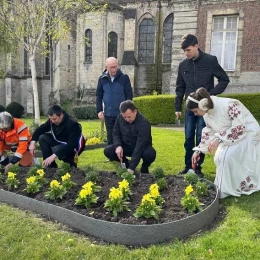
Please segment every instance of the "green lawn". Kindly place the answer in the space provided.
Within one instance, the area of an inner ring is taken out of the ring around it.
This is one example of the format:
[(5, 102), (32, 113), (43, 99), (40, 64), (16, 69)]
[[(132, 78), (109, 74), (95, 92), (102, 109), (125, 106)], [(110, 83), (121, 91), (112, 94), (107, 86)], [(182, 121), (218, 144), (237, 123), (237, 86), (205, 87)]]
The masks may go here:
[[(55, 260), (64, 259), (84, 259), (99, 260), (130, 259), (137, 260), (156, 259), (160, 260), (167, 259), (243, 259), (260, 259), (260, 192), (247, 196), (243, 196), (239, 198), (228, 198), (221, 201), (221, 204), (226, 206), (226, 216), (224, 220), (216, 224), (216, 226), (209, 231), (200, 233), (182, 241), (175, 240), (165, 244), (155, 245), (144, 248), (130, 248), (120, 245), (99, 243), (83, 234), (72, 233), (69, 229), (58, 223), (47, 221), (39, 216), (29, 212), (20, 210), (4, 204), (0, 204), (0, 238), (1, 260), (18, 260), (51, 259)], [(157, 158), (151, 169), (161, 166), (167, 174), (176, 174), (184, 165), (184, 150), (183, 146), (184, 136), (183, 132), (153, 127), (152, 129), (154, 146), (157, 151)], [(79, 167), (91, 164), (96, 166), (101, 170), (117, 170), (118, 164), (109, 162), (105, 162), (105, 158), (103, 154), (103, 149), (95, 149), (97, 150), (86, 151), (79, 157)], [(203, 169), (206, 178), (213, 181), (215, 168), (212, 156), (206, 156), (205, 163)], [(82, 121), (83, 129), (84, 133), (90, 133), (100, 127), (100, 122), (96, 121)], [(26, 120), (28, 125), (30, 125), (31, 120)]]

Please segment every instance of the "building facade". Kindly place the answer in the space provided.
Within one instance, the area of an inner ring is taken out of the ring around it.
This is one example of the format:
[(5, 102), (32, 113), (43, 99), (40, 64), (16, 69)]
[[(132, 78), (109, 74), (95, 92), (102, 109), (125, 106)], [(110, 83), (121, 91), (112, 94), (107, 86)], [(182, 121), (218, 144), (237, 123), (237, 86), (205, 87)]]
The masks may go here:
[[(87, 104), (93, 104), (95, 100), (95, 92), (98, 79), (105, 68), (106, 57), (113, 56), (119, 60), (120, 67), (123, 72), (129, 75), (133, 88), (135, 96), (150, 94), (154, 92), (174, 94), (179, 62), (185, 57), (180, 47), (180, 41), (182, 36), (187, 33), (197, 34), (201, 50), (216, 56), (230, 78), (230, 82), (225, 93), (260, 92), (260, 59), (256, 53), (260, 36), (260, 2), (256, 0), (190, 0), (146, 1), (120, 0), (118, 1), (108, 1), (109, 5), (105, 12), (87, 13), (80, 15), (71, 32), (66, 39), (53, 44), (51, 58), (39, 57), (37, 67), (41, 111), (45, 112), (48, 106), (53, 103), (79, 100)], [(22, 50), (18, 58), (8, 57), (0, 64), (8, 73), (6, 78), (0, 82), (0, 104), (6, 105), (12, 101), (20, 102), (29, 114), (33, 112), (33, 107), (29, 64), (25, 54)]]

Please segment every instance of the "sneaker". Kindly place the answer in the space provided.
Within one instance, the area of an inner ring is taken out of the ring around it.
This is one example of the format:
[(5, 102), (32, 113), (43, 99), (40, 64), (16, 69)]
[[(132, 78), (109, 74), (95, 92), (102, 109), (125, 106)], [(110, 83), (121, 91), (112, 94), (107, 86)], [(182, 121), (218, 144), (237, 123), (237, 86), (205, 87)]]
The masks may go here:
[(191, 168), (186, 168), (186, 166), (183, 170), (179, 171), (178, 175), (179, 174), (183, 174), (181, 175), (188, 173), (190, 169)]
[(197, 168), (195, 170), (196, 175), (200, 178), (204, 178), (204, 174), (200, 171), (202, 170)]
[(149, 170), (148, 167), (141, 167), (140, 171), (142, 172), (140, 173), (144, 173), (149, 174)]

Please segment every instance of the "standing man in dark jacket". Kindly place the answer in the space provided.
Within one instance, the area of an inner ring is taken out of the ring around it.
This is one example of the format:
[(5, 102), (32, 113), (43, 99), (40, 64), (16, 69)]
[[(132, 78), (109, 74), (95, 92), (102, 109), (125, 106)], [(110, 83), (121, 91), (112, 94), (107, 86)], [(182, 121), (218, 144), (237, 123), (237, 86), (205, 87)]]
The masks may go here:
[[(182, 37), (181, 46), (187, 58), (180, 62), (176, 84), (175, 113), (178, 119), (181, 115), (182, 101), (185, 95), (185, 100), (189, 95), (190, 93), (194, 92), (201, 87), (205, 88), (209, 93), (211, 95), (221, 94), (226, 88), (229, 82), (229, 78), (221, 66), (220, 66), (216, 57), (203, 52), (199, 49), (197, 37), (191, 34), (187, 34)], [(202, 130), (205, 126), (203, 117), (194, 115), (193, 111), (185, 110), (185, 141), (184, 146), (186, 151), (185, 156), (185, 168), (179, 174), (186, 174), (192, 167), (192, 163), (191, 159), (193, 154), (192, 148), (200, 143)], [(204, 176), (201, 170), (201, 165), (204, 160), (204, 156), (202, 153), (194, 172), (200, 177)], [(214, 88), (214, 77), (218, 78), (218, 83)]]
[(128, 100), (132, 100), (133, 94), (131, 84), (128, 75), (122, 73), (118, 67), (118, 63), (117, 59), (113, 57), (109, 57), (106, 61), (106, 69), (100, 77), (98, 81), (96, 93), (96, 106), (99, 119), (105, 120), (106, 129), (107, 133), (107, 141), (109, 145), (113, 143), (112, 131), (117, 117), (120, 113), (119, 110), (119, 106), (122, 101)]
[(43, 159), (43, 165), (48, 167), (57, 168), (55, 160), (57, 158), (65, 162), (70, 164), (71, 167), (77, 167), (76, 161), (74, 159), (83, 151), (85, 146), (85, 142), (84, 138), (82, 134), (82, 129), (80, 124), (75, 120), (68, 115), (59, 105), (54, 105), (49, 108), (47, 112), (49, 119), (35, 130), (32, 136), (32, 140), (30, 144), (29, 149), (33, 156), (35, 152), (35, 144), (39, 139), (40, 146), (42, 151)]
[[(125, 163), (129, 173), (130, 171), (132, 174), (142, 158), (143, 162), (141, 168), (141, 173), (149, 173), (149, 167), (156, 157), (156, 152), (152, 145), (151, 126), (147, 119), (144, 118), (142, 114), (140, 114), (132, 101), (128, 100), (120, 103), (120, 110), (121, 114), (117, 118), (113, 131), (113, 144), (108, 146), (104, 149), (104, 153), (111, 161), (116, 160)], [(131, 157), (130, 162), (125, 156)]]

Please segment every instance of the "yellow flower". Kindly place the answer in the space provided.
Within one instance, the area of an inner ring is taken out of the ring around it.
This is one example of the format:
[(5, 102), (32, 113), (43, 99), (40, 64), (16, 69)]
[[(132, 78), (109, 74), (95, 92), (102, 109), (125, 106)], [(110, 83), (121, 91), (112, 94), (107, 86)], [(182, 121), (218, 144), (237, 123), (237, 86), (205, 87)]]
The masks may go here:
[(8, 179), (15, 179), (16, 178), (16, 174), (12, 172), (8, 172)]
[(86, 142), (87, 146), (88, 145), (98, 144), (101, 143), (101, 139), (97, 137), (91, 137), (93, 138), (88, 138)]
[(152, 194), (145, 194), (142, 199), (142, 204), (146, 202), (150, 202), (151, 203), (155, 202), (151, 195)]
[(149, 189), (150, 191), (150, 193), (153, 198), (158, 198), (156, 197), (160, 196), (159, 190), (159, 186), (156, 184), (152, 184)]
[(57, 180), (52, 180), (50, 184), (50, 187), (53, 188), (57, 188), (61, 185), (60, 184)]
[(43, 169), (39, 169), (38, 171), (37, 169), (37, 174), (41, 177), (45, 176), (43, 175), (45, 174)]
[(128, 181), (124, 179), (123, 181), (119, 182), (119, 188), (120, 190), (124, 189), (126, 191), (130, 190), (129, 189), (129, 185)]
[(82, 186), (84, 189), (88, 189), (91, 188), (92, 190), (92, 185), (93, 187), (94, 183), (90, 181), (86, 183)]
[(36, 181), (36, 177), (34, 176), (32, 176), (28, 178), (27, 177), (26, 182), (28, 184), (32, 184)]
[(118, 188), (114, 188), (113, 186), (110, 190), (109, 197), (109, 199), (113, 199), (111, 200), (121, 198), (123, 196), (122, 191)]
[(68, 173), (67, 173), (61, 177), (63, 182), (70, 179), (71, 177), (72, 176)]
[(80, 191), (79, 197), (83, 199), (87, 197), (87, 196), (92, 194), (92, 188), (88, 188), (86, 189), (87, 188), (83, 189)]
[(185, 194), (188, 195), (192, 192), (193, 192), (193, 190), (192, 185), (188, 185), (190, 186), (187, 186), (185, 190)]

